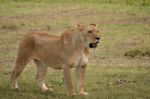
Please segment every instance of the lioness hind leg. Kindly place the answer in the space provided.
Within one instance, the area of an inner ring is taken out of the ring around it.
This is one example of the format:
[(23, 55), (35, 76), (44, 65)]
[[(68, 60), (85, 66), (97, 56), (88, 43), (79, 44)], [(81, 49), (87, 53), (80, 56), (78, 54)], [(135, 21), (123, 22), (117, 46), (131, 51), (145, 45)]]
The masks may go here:
[(36, 77), (38, 87), (43, 91), (47, 91), (48, 90), (53, 91), (54, 90), (49, 88), (49, 90), (48, 87), (45, 85), (44, 80), (44, 76), (46, 75), (47, 71), (47, 67), (42, 64), (39, 60), (34, 60), (35, 63), (37, 67), (37, 79)]
[(16, 62), (15, 67), (11, 76), (11, 88), (14, 89), (18, 88), (17, 81), (17, 79), (20, 75), (27, 64), (31, 59), (32, 53), (33, 52), (32, 49), (28, 48), (27, 45), (26, 47), (24, 43), (23, 45), (19, 46), (18, 55)]
[(24, 58), (22, 58), (18, 57), (15, 65), (15, 68), (12, 73), (11, 78), (11, 88), (14, 89), (18, 89), (17, 80), (20, 75), (22, 72), (27, 63), (28, 59), (27, 61), (27, 57), (26, 59)]

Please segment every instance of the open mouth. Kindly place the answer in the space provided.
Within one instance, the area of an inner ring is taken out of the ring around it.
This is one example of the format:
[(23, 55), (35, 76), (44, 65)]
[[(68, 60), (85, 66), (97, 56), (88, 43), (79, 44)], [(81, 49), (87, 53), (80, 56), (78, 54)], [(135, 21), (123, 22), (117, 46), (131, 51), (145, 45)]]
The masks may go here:
[(96, 48), (98, 43), (100, 42), (95, 42), (97, 43), (91, 43), (89, 44), (89, 48)]

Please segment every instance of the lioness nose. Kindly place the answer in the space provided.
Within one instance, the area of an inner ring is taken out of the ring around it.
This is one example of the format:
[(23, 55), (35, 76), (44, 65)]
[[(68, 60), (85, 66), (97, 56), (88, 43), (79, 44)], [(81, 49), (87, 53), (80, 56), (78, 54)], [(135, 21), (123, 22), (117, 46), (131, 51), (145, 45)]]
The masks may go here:
[(100, 37), (96, 37), (97, 40), (100, 40)]

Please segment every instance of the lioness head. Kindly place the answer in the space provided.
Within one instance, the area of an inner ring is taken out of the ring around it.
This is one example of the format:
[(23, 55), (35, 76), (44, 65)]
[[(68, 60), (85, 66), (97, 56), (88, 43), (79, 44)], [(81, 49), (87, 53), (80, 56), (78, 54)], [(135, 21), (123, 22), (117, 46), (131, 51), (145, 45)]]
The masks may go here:
[(98, 43), (99, 43), (100, 38), (99, 31), (97, 28), (96, 24), (90, 24), (86, 26), (80, 25), (78, 25), (78, 29), (82, 31), (84, 37), (86, 42), (89, 44), (89, 48), (96, 48)]

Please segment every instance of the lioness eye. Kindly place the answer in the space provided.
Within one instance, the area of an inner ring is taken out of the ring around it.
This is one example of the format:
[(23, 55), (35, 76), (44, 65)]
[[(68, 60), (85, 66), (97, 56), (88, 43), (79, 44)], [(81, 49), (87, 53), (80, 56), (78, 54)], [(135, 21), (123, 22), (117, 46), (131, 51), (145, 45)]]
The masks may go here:
[(88, 31), (88, 33), (92, 33), (92, 31)]

